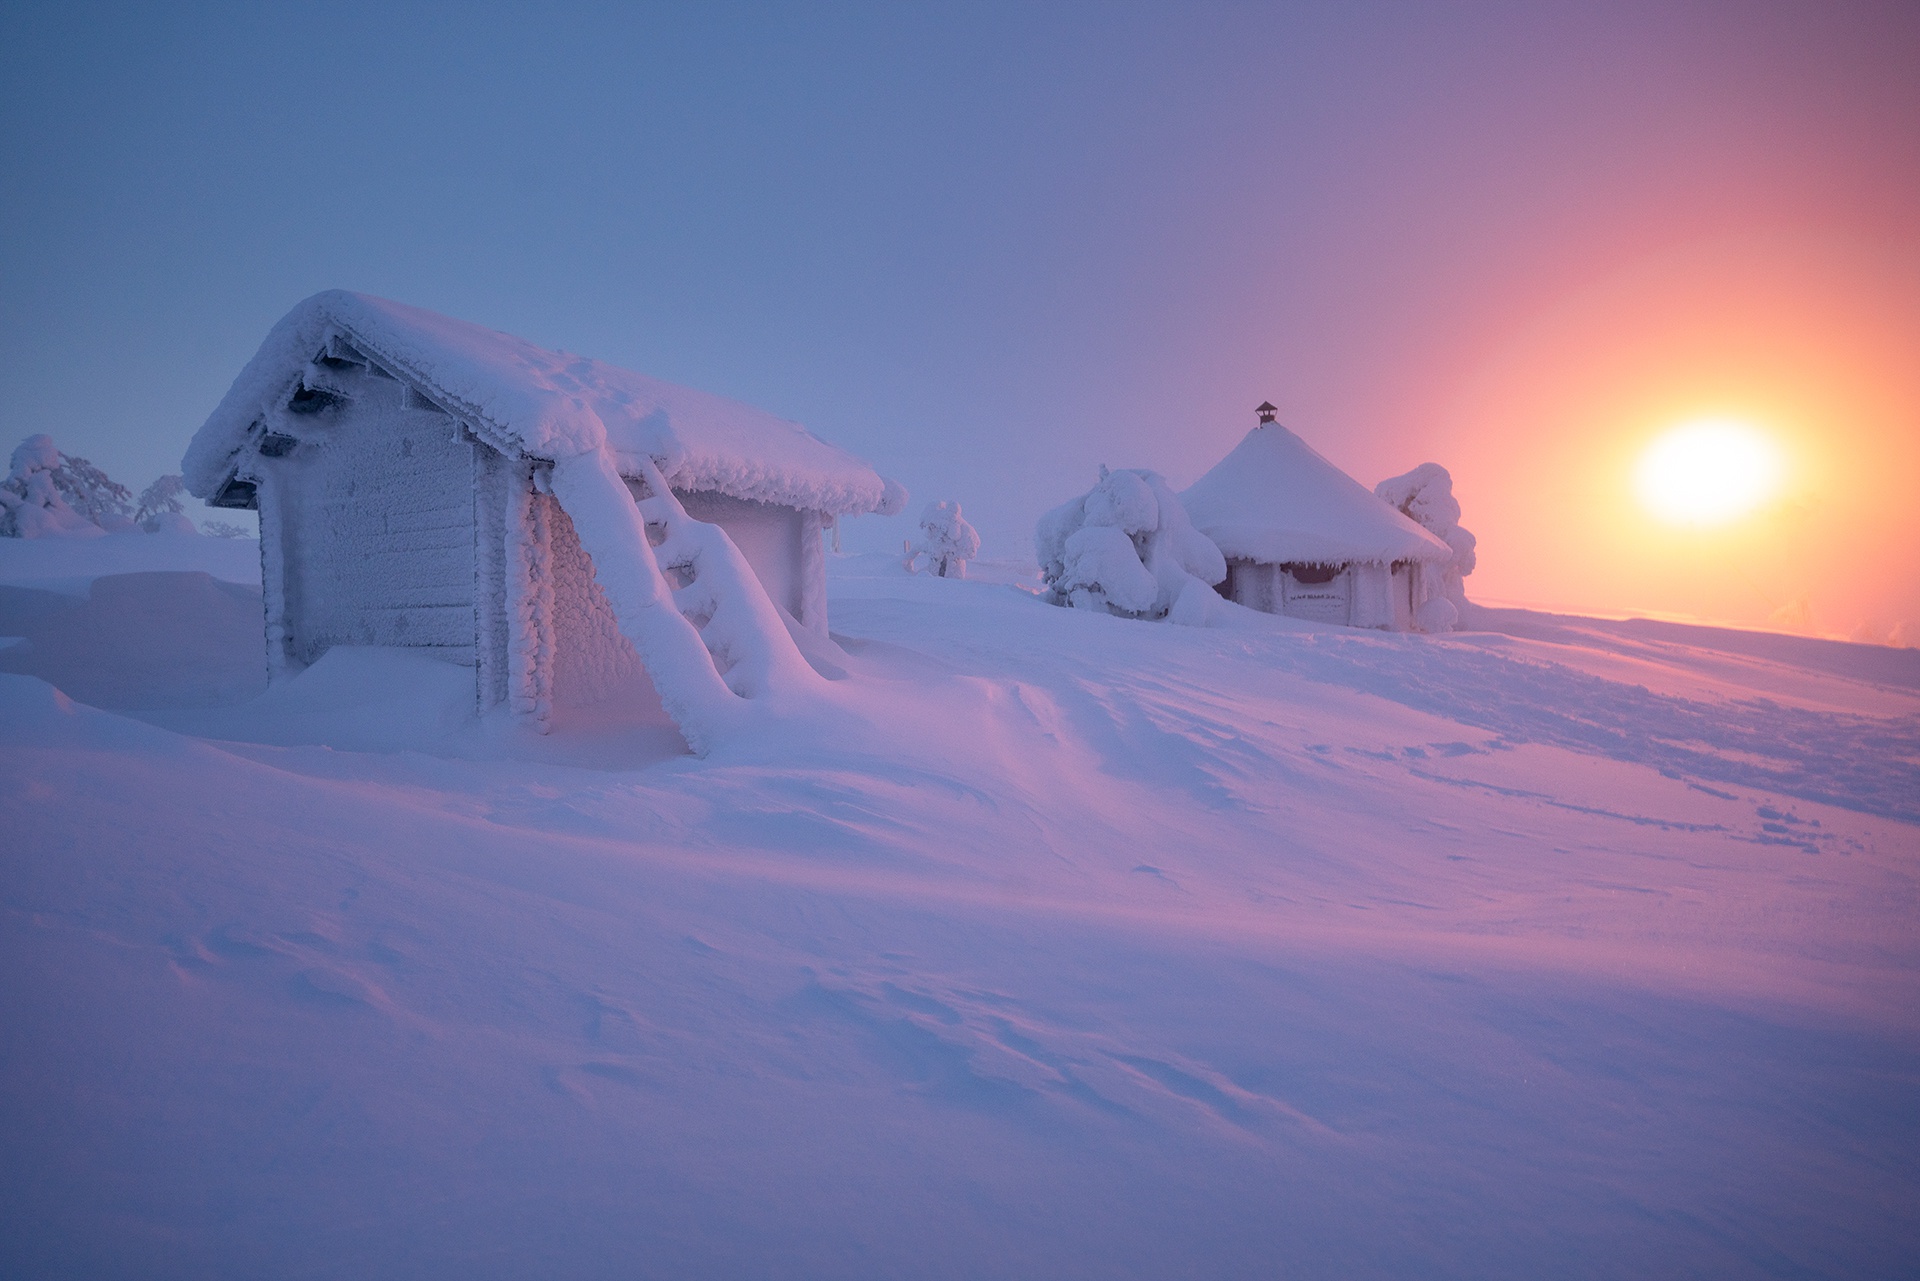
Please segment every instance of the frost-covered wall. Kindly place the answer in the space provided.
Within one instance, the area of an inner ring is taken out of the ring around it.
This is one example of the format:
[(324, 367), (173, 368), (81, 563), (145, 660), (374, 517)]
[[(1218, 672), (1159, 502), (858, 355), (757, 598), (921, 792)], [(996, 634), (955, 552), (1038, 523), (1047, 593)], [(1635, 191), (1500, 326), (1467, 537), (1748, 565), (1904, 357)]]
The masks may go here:
[(475, 525), (473, 446), (462, 439), (454, 420), (387, 377), (353, 369), (329, 371), (328, 389), (339, 396), (306, 413), (280, 410), (268, 425), (287, 442), (253, 464), (262, 481), (263, 524), (274, 526), (272, 553), (280, 559), (279, 590), (286, 656), (310, 664), (335, 644), (425, 648), (459, 663), (475, 663)]
[(804, 540), (819, 541), (821, 534), (819, 515), (787, 507), (739, 499), (710, 491), (684, 492), (674, 492), (691, 518), (720, 526), (741, 552), (771, 600), (798, 621), (813, 622), (806, 618), (809, 592)]
[(1402, 562), (1390, 565), (1363, 562), (1336, 566), (1289, 563), (1285, 565), (1242, 559), (1228, 561), (1228, 575), (1221, 592), (1235, 602), (1256, 610), (1314, 621), (1389, 630), (1409, 630), (1415, 626), (1414, 613), (1420, 601), (1417, 594), (1422, 572), (1419, 563)]
[(509, 589), (508, 561), (517, 559), (518, 548), (511, 546), (507, 533), (510, 519), (517, 526), (524, 519), (525, 495), (532, 487), (527, 464), (508, 458), (488, 446), (473, 447), (473, 499), (475, 531), (475, 630), (477, 669), (477, 709), (483, 713), (512, 697), (514, 665), (510, 617), (519, 606), (520, 593)]
[(547, 563), (552, 580), (552, 636), (551, 716), (558, 721), (609, 720), (671, 723), (632, 643), (620, 632), (616, 618), (595, 576), (592, 561), (582, 548), (572, 520), (551, 495), (535, 494), (531, 502), (539, 509), (538, 525), (548, 540)]

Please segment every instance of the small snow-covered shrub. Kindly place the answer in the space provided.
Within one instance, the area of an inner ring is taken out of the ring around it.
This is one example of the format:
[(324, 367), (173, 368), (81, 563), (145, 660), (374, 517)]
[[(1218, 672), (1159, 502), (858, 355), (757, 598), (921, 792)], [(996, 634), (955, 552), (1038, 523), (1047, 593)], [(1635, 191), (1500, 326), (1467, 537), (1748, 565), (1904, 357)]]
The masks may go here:
[(1216, 545), (1193, 527), (1176, 495), (1157, 472), (1127, 469), (1110, 471), (1102, 466), (1099, 482), (1086, 494), (1044, 514), (1036, 527), (1036, 550), (1052, 603), (1135, 617), (1203, 624), (1219, 602), (1213, 587), (1227, 576), (1225, 561)]
[(37, 434), (26, 438), (12, 453), (8, 478), (0, 483), (0, 536), (27, 538), (60, 537), (91, 537), (132, 527), (129, 490), (113, 481), (86, 459), (60, 453), (49, 435)]
[(187, 492), (181, 475), (165, 475), (156, 480), (141, 493), (133, 520), (148, 532), (198, 532), (184, 513), (184, 499)]
[[(1382, 481), (1375, 487), (1375, 494), (1447, 543), (1454, 553), (1442, 572), (1441, 594), (1458, 607), (1467, 605), (1463, 579), (1474, 571), (1477, 559), (1475, 535), (1460, 526), (1461, 508), (1453, 494), (1450, 473), (1438, 464), (1424, 463), (1405, 474)], [(1436, 630), (1422, 625), (1422, 630)]]
[(251, 531), (240, 525), (220, 520), (208, 520), (200, 527), (202, 533), (213, 537), (227, 539), (252, 537)]
[(941, 501), (928, 504), (919, 522), (921, 534), (907, 543), (906, 569), (910, 572), (918, 572), (920, 559), (925, 558), (929, 569), (938, 576), (964, 578), (966, 562), (978, 556), (980, 540), (976, 530), (962, 516), (958, 501)]

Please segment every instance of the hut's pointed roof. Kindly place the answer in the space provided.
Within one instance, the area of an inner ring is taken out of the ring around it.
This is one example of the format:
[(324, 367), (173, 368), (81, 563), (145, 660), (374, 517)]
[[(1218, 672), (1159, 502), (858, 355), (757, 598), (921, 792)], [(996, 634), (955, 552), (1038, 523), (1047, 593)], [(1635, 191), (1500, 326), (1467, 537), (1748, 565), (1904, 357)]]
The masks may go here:
[(1447, 544), (1374, 495), (1277, 422), (1257, 425), (1226, 457), (1180, 496), (1193, 524), (1215, 542), (1227, 558), (1274, 563), (1300, 562), (1328, 564), (1448, 559), (1453, 554)]

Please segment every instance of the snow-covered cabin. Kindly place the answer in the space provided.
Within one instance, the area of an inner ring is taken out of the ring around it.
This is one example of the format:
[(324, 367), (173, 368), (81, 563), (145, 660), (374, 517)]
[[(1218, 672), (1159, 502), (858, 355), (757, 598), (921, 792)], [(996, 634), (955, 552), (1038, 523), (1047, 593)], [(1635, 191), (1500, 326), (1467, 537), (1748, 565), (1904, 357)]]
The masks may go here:
[(1440, 589), (1440, 571), (1453, 555), (1452, 548), (1338, 469), (1275, 419), (1272, 406), (1260, 406), (1260, 421), (1238, 445), (1180, 497), (1194, 526), (1214, 541), (1227, 561), (1227, 576), (1219, 591), (1229, 599), (1254, 609), (1324, 622), (1394, 630), (1411, 630), (1418, 607)]
[[(898, 511), (906, 494), (868, 465), (799, 426), (745, 405), (379, 298), (332, 290), (303, 301), (274, 328), (190, 445), (182, 468), (189, 488), (212, 505), (259, 511), (269, 666), (295, 671), (339, 645), (412, 647), (474, 668), (480, 710), (504, 703), (545, 723), (556, 712), (661, 709), (644, 664), (609, 606), (607, 565), (597, 571), (581, 507), (555, 496), (556, 464), (587, 457), (609, 488), (623, 481), (637, 503), (649, 497), (645, 475), (662, 476), (689, 517), (722, 528), (801, 647), (827, 629), (822, 531), (843, 515)], [(603, 550), (645, 564), (647, 578), (671, 576), (619, 523), (638, 529), (631, 512), (608, 523), (603, 502), (594, 511)], [(658, 545), (665, 532), (648, 517), (646, 539)], [(658, 598), (650, 580), (627, 597)]]

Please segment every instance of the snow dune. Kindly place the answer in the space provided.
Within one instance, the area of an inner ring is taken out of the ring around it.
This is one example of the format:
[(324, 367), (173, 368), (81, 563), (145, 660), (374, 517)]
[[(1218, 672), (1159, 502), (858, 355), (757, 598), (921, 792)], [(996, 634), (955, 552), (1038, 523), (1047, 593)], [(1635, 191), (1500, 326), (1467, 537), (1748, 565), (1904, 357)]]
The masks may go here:
[[(210, 679), (245, 629), (212, 579), (97, 576), (92, 597), (0, 596), (27, 640), (0, 657), (0, 961), (2, 1273), (35, 1276), (1273, 1277), (1908, 1276), (1920, 1251), (1920, 653), (1740, 633), (1485, 610), (1455, 637), (1386, 636), (1259, 620), (1203, 631), (1050, 608), (978, 564), (970, 581), (907, 577), (879, 558), (835, 561), (831, 608), (850, 679), (830, 682), (826, 729), (790, 723), (697, 762), (640, 735), (524, 735), (465, 716), (455, 670), (398, 653), (338, 653), (264, 698)], [(108, 630), (172, 592), (194, 605), (161, 627), (177, 657), (143, 677), (100, 675), (113, 647), (55, 657), (48, 637)]]

